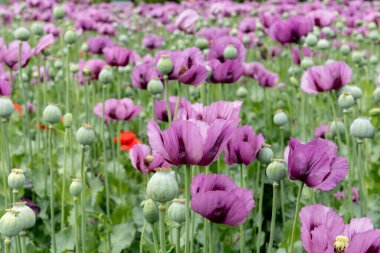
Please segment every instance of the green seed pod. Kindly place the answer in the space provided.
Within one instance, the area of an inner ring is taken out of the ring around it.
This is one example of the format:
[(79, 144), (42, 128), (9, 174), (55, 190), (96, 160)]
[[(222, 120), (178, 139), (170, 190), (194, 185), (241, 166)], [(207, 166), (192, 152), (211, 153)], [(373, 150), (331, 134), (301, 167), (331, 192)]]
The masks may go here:
[(340, 49), (340, 53), (345, 56), (349, 55), (350, 51), (350, 47), (346, 44), (345, 44), (341, 46)]
[(52, 125), (53, 124), (55, 124), (59, 122), (62, 114), (61, 113), (60, 109), (55, 105), (49, 105), (44, 109), (43, 114), (43, 120), (48, 123)]
[(287, 124), (288, 122), (288, 118), (284, 111), (280, 110), (279, 110), (274, 114), (273, 121), (275, 124), (276, 125), (281, 127)]
[(79, 128), (76, 134), (76, 139), (79, 144), (83, 146), (89, 146), (93, 144), (95, 140), (95, 134), (91, 126), (92, 125), (86, 124)]
[(82, 187), (81, 180), (82, 179), (76, 178), (75, 177), (70, 185), (70, 191), (71, 195), (75, 197), (80, 195), (82, 191)]
[(229, 45), (224, 49), (223, 53), (224, 57), (230, 60), (232, 60), (236, 58), (237, 56), (238, 51), (237, 50), (235, 46), (233, 45)]
[(165, 168), (158, 168), (155, 173), (150, 179), (147, 186), (147, 191), (148, 197), (157, 202), (164, 203), (173, 200), (177, 196), (178, 192), (178, 186), (177, 182), (175, 178), (171, 173), (171, 169)]
[(317, 44), (317, 48), (321, 50), (326, 50), (330, 48), (330, 44), (328, 40), (324, 39), (320, 39), (322, 40), (319, 40)]
[(169, 206), (168, 211), (168, 216), (170, 219), (171, 220), (180, 224), (186, 221), (186, 216), (185, 199), (174, 199), (171, 205)]
[(266, 173), (269, 179), (275, 182), (278, 182), (282, 180), (286, 177), (287, 173), (287, 167), (284, 162), (283, 160), (278, 160), (276, 159), (268, 165), (266, 169)]
[(269, 145), (265, 146), (259, 151), (257, 158), (261, 163), (265, 164), (269, 164), (272, 160), (273, 156), (273, 152)]
[(356, 64), (360, 65), (363, 61), (364, 59), (363, 60), (363, 56), (362, 52), (360, 52), (356, 51), (352, 53), (352, 61)]
[(207, 49), (209, 47), (209, 43), (208, 40), (202, 37), (203, 38), (198, 38), (195, 42), (195, 46), (199, 48), (201, 50)]
[(55, 69), (58, 70), (62, 69), (63, 65), (62, 61), (58, 60), (54, 61), (54, 65), (53, 63)]
[(70, 70), (70, 72), (73, 73), (77, 73), (79, 69), (79, 68), (78, 64), (70, 64), (70, 68), (69, 66)]
[(345, 134), (345, 126), (343, 122), (339, 120), (335, 120), (331, 122), (330, 127), (330, 132), (332, 136), (337, 136), (338, 133), (339, 135), (342, 136)]
[(291, 76), (289, 80), (292, 85), (298, 85), (298, 82), (297, 78), (296, 78), (293, 76)]
[(338, 104), (341, 108), (346, 109), (348, 109), (352, 107), (355, 103), (355, 99), (350, 93), (346, 92), (345, 92), (341, 94), (338, 99)]
[(159, 210), (156, 204), (152, 199), (147, 199), (149, 200), (144, 201), (143, 214), (145, 219), (148, 223), (153, 224), (157, 222), (159, 218)]
[(350, 134), (354, 137), (359, 139), (372, 138), (374, 137), (375, 131), (375, 130), (373, 126), (369, 120), (365, 118), (358, 118), (354, 120), (350, 126)]
[(369, 111), (369, 115), (372, 117), (380, 116), (380, 108), (373, 108)]
[(21, 188), (25, 185), (25, 180), (24, 171), (21, 169), (12, 169), (11, 172), (8, 177), (8, 183), (9, 187), (16, 191)]
[(368, 25), (368, 29), (373, 30), (377, 29), (377, 25), (373, 22), (369, 22)]
[(339, 95), (344, 93), (345, 92), (346, 92), (352, 95), (355, 99), (356, 100), (361, 98), (363, 94), (363, 93), (360, 87), (351, 85), (345, 85), (340, 89), (338, 93)]
[(251, 41), (250, 37), (246, 35), (244, 35), (242, 40), (244, 45), (247, 47), (248, 47)]
[(311, 47), (315, 47), (316, 46), (318, 42), (318, 38), (313, 34), (309, 34), (306, 38), (305, 43), (306, 41), (307, 46)]
[(31, 30), (33, 34), (39, 37), (42, 37), (44, 34), (44, 28), (42, 24), (40, 23), (33, 23), (31, 26)]
[(378, 57), (376, 55), (372, 55), (369, 60), (370, 63), (374, 65), (378, 64)]
[(65, 128), (70, 128), (72, 124), (72, 121), (73, 117), (71, 113), (66, 113), (63, 118), (63, 124)]
[(30, 33), (28, 29), (21, 27), (16, 30), (14, 34), (16, 39), (22, 41), (28, 41), (30, 37)]
[(26, 230), (31, 228), (35, 225), (36, 221), (36, 217), (34, 212), (30, 207), (26, 205), (26, 202), (14, 202), (12, 210), (19, 211), (18, 218), (20, 219), (21, 223), (21, 230)]
[(108, 85), (112, 83), (113, 79), (113, 74), (111, 69), (106, 67), (102, 69), (99, 75), (99, 81), (104, 85)]
[(84, 52), (88, 52), (88, 45), (85, 43), (84, 42), (81, 46), (81, 50)]
[(241, 87), (238, 88), (236, 92), (236, 97), (240, 99), (244, 99), (247, 96), (248, 92), (246, 88), (241, 86)]
[(313, 66), (314, 64), (313, 60), (310, 58), (306, 58), (302, 59), (301, 63), (301, 67), (304, 69), (306, 69)]
[(166, 75), (170, 74), (173, 70), (174, 66), (172, 61), (169, 57), (168, 55), (161, 55), (161, 56), (157, 64), (157, 68), (160, 73), (164, 75)]
[(58, 6), (54, 8), (53, 11), (53, 15), (55, 19), (60, 20), (64, 18), (66, 14), (66, 12), (65, 8), (61, 6)]
[(18, 235), (20, 232), (22, 228), (21, 222), (19, 218), (17, 217), (18, 213), (17, 211), (9, 209), (7, 209), (5, 214), (0, 218), (0, 233), (4, 236), (8, 237), (12, 237)]
[(161, 94), (163, 92), (164, 88), (164, 86), (160, 79), (153, 79), (151, 80), (150, 80), (147, 86), (147, 90), (152, 94), (154, 95)]
[(15, 111), (14, 106), (12, 102), (9, 98), (5, 97), (0, 97), (0, 117), (4, 119), (9, 119), (9, 118), (13, 113)]
[(379, 103), (380, 101), (380, 87), (378, 87), (374, 90), (373, 97), (374, 101), (377, 103)]
[(66, 31), (64, 35), (64, 42), (69, 45), (72, 45), (76, 43), (77, 41), (77, 36), (78, 38), (77, 34), (74, 30), (70, 29), (71, 30)]

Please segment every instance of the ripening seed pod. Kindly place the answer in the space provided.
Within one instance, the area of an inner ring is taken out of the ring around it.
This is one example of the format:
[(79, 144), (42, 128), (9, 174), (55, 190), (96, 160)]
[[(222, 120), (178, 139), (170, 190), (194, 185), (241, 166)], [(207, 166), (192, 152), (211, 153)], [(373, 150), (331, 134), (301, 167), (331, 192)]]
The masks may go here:
[(360, 140), (368, 138), (373, 138), (375, 134), (375, 130), (372, 124), (369, 119), (365, 118), (358, 118), (354, 120), (350, 126), (350, 134), (354, 137)]
[(19, 212), (18, 217), (20, 219), (21, 223), (21, 230), (26, 230), (31, 228), (35, 225), (36, 221), (36, 217), (34, 212), (30, 207), (25, 204), (27, 203), (22, 201), (20, 202), (15, 202), (13, 205), (12, 210), (18, 211)]
[(87, 124), (84, 124), (83, 126), (79, 128), (76, 134), (76, 139), (79, 144), (83, 146), (90, 146), (94, 143), (95, 139), (95, 134), (93, 129), (91, 125)]
[(15, 111), (14, 106), (12, 102), (9, 98), (5, 97), (0, 97), (0, 117), (7, 120), (7, 119), (11, 118), (10, 117), (13, 113)]
[(264, 145), (262, 149), (259, 152), (257, 158), (260, 162), (264, 164), (268, 164), (272, 161), (273, 157), (273, 152), (269, 145)]
[(8, 183), (9, 187), (16, 191), (21, 188), (25, 185), (25, 180), (24, 171), (21, 169), (14, 168), (16, 169), (12, 169), (11, 172), (8, 177)]
[(147, 186), (147, 191), (148, 197), (157, 202), (164, 203), (173, 200), (177, 196), (178, 192), (178, 184), (175, 178), (171, 173), (171, 168), (157, 168), (155, 173), (150, 179)]
[(161, 55), (159, 61), (158, 59), (157, 68), (158, 70), (161, 74), (166, 75), (170, 74), (173, 71), (174, 65), (172, 61), (169, 57), (168, 55)]
[(52, 125), (58, 123), (60, 120), (62, 114), (61, 113), (60, 109), (55, 105), (54, 105), (51, 104), (46, 107), (45, 108), (43, 112), (43, 120), (48, 123)]
[(80, 195), (82, 191), (82, 188), (81, 179), (77, 178), (75, 178), (72, 181), (71, 185), (70, 183), (70, 191), (71, 195), (75, 197)]
[(4, 236), (8, 237), (12, 237), (18, 235), (20, 232), (22, 228), (21, 222), (19, 218), (18, 217), (18, 212), (14, 210), (10, 209), (7, 209), (5, 214), (0, 218), (0, 233)]
[(169, 206), (168, 211), (168, 217), (173, 221), (177, 223), (182, 224), (186, 219), (186, 214), (185, 199), (174, 199), (171, 205)]
[(266, 173), (269, 179), (275, 182), (278, 182), (282, 180), (286, 177), (287, 173), (287, 167), (284, 162), (283, 160), (276, 159), (268, 165), (266, 169)]

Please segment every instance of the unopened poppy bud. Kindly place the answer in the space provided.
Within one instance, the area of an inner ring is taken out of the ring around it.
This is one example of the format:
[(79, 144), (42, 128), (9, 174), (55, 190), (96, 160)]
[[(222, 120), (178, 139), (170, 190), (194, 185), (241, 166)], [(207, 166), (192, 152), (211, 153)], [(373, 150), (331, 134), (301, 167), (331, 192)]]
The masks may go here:
[(49, 105), (44, 109), (43, 114), (43, 120), (46, 122), (50, 124), (54, 124), (59, 122), (62, 114), (61, 113), (60, 109), (55, 105)]
[(103, 68), (100, 73), (99, 76), (99, 80), (103, 85), (107, 85), (111, 84), (113, 80), (113, 76), (112, 71), (110, 68)]
[(348, 109), (352, 107), (355, 103), (355, 99), (350, 93), (346, 92), (345, 92), (341, 94), (338, 99), (338, 104), (341, 108), (346, 109)]
[(168, 55), (161, 55), (159, 60), (157, 64), (157, 68), (160, 73), (164, 75), (168, 75), (169, 74), (173, 71), (174, 65), (172, 61), (169, 57)]
[(246, 88), (244, 87), (239, 87), (236, 92), (236, 96), (240, 99), (243, 99), (247, 96), (248, 92)]
[(209, 47), (209, 43), (207, 39), (203, 38), (198, 38), (195, 42), (195, 46), (199, 48), (201, 50), (207, 49)]
[(71, 30), (66, 31), (64, 35), (64, 42), (69, 45), (72, 45), (76, 43), (77, 39), (77, 34), (74, 30), (70, 29)]
[(340, 53), (345, 56), (349, 55), (350, 51), (350, 47), (346, 44), (345, 44), (341, 46), (340, 49)]
[(14, 34), (16, 39), (22, 41), (28, 41), (30, 37), (30, 33), (29, 30), (23, 27), (21, 27), (16, 30)]
[(354, 137), (358, 139), (373, 138), (375, 133), (375, 130), (369, 119), (365, 118), (358, 118), (354, 120), (350, 126), (350, 134)]
[(72, 124), (73, 117), (71, 113), (66, 113), (63, 118), (63, 124), (65, 128), (70, 128)]
[(235, 46), (233, 45), (229, 45), (224, 49), (223, 53), (224, 57), (230, 60), (232, 60), (236, 58), (237, 56), (238, 51), (237, 50)]
[(281, 127), (287, 124), (288, 122), (288, 118), (284, 111), (280, 110), (279, 110), (274, 114), (273, 121), (276, 125), (277, 125)]
[(31, 32), (35, 35), (39, 37), (43, 36), (44, 32), (44, 28), (42, 24), (40, 23), (33, 23), (31, 26)]
[(0, 97), (0, 117), (4, 119), (9, 119), (9, 118), (13, 113), (15, 109), (14, 110), (14, 106), (12, 102), (9, 98), (5, 97)]
[(330, 132), (332, 136), (343, 135), (345, 132), (345, 126), (343, 122), (339, 120), (333, 120), (335, 121), (331, 122), (330, 127)]
[(144, 201), (143, 212), (144, 217), (147, 222), (151, 224), (153, 224), (157, 222), (159, 218), (159, 212), (158, 208), (156, 204), (152, 199), (147, 199), (149, 200)]
[(5, 214), (0, 218), (0, 233), (4, 236), (8, 237), (12, 237), (18, 235), (20, 232), (22, 228), (21, 222), (19, 218), (17, 217), (18, 215), (18, 211), (7, 209)]
[(77, 178), (74, 178), (71, 183), (70, 186), (70, 191), (71, 195), (75, 197), (80, 195), (82, 191), (82, 188), (81, 179)]
[(154, 95), (161, 94), (163, 92), (164, 88), (164, 86), (160, 79), (151, 79), (148, 84), (147, 89), (150, 93)]
[(70, 72), (73, 73), (77, 73), (79, 69), (79, 68), (78, 64), (70, 64), (70, 68), (69, 66), (70, 70)]
[(283, 160), (278, 160), (276, 159), (268, 165), (266, 169), (266, 173), (269, 179), (275, 182), (278, 182), (282, 180), (286, 177), (287, 173), (287, 167), (284, 162)]
[(147, 162), (145, 163), (150, 164), (154, 159), (155, 158), (151, 155), (149, 155), (145, 157), (144, 162)]
[(186, 221), (186, 214), (185, 199), (174, 199), (171, 205), (169, 206), (168, 211), (168, 216), (170, 219), (171, 220), (180, 224)]
[(379, 103), (380, 101), (380, 88), (378, 87), (374, 90), (373, 97), (373, 98), (376, 103)]
[(134, 94), (134, 92), (132, 88), (131, 87), (127, 87), (124, 92), (126, 97), (132, 97)]
[(310, 58), (306, 58), (302, 59), (301, 63), (301, 67), (304, 69), (306, 69), (313, 66), (314, 64), (313, 60)]
[(271, 148), (267, 145), (266, 144), (259, 152), (257, 158), (261, 163), (265, 164), (269, 164), (272, 160), (273, 156), (273, 152)]
[(24, 171), (21, 169), (12, 169), (10, 174), (8, 176), (8, 183), (9, 187), (16, 191), (21, 188), (25, 185), (25, 180)]
[(293, 76), (291, 76), (290, 79), (289, 78), (291, 84), (294, 85), (298, 85), (298, 81), (297, 78), (296, 78)]
[(64, 18), (66, 14), (65, 8), (61, 6), (56, 6), (53, 11), (53, 15), (55, 19), (59, 20)]
[(94, 143), (95, 139), (95, 134), (93, 129), (91, 125), (87, 124), (84, 124), (83, 126), (79, 128), (76, 134), (76, 139), (79, 144), (83, 146), (90, 146)]
[(306, 38), (305, 43), (306, 41), (307, 46), (311, 47), (315, 47), (317, 45), (318, 41), (317, 37), (313, 34), (309, 34)]
[(373, 108), (369, 111), (369, 115), (372, 117), (380, 116), (380, 108)]
[(324, 39), (320, 39), (322, 40), (319, 40), (317, 44), (317, 48), (321, 50), (325, 50), (330, 48), (330, 44), (328, 40)]
[(171, 173), (171, 169), (165, 168), (158, 168), (155, 173), (150, 179), (147, 186), (147, 191), (148, 197), (157, 202), (164, 203), (173, 200), (177, 196), (178, 192), (178, 186), (177, 181)]
[(36, 217), (34, 212), (30, 207), (26, 205), (26, 202), (15, 202), (13, 205), (12, 210), (18, 211), (19, 212), (18, 217), (21, 223), (21, 230), (26, 230), (31, 228), (35, 225), (36, 221)]
[(83, 74), (88, 77), (89, 76), (91, 75), (91, 69), (87, 68), (89, 67), (84, 67), (83, 70)]

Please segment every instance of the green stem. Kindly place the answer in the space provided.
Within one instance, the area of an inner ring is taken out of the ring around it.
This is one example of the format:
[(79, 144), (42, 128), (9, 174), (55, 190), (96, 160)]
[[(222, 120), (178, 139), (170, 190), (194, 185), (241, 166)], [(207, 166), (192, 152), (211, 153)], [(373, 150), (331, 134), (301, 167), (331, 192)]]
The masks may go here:
[(54, 172), (53, 165), (52, 144), (52, 132), (53, 126), (49, 124), (48, 137), (48, 143), (49, 157), (50, 177), (50, 219), (51, 223), (50, 225), (52, 240), (53, 252), (56, 253), (57, 251), (55, 233), (55, 226), (54, 207), (55, 203), (54, 202)]
[(81, 200), (81, 207), (82, 211), (81, 222), (81, 231), (82, 249), (82, 253), (86, 253), (86, 217), (85, 202), (86, 198), (85, 194), (86, 180), (86, 173), (84, 164), (85, 156), (85, 148), (83, 145), (82, 149), (81, 168), (81, 181), (82, 185)]
[(209, 253), (213, 253), (214, 251), (214, 244), (213, 233), (214, 227), (212, 222), (210, 220), (209, 224), (210, 222), (209, 231)]
[(166, 106), (168, 118), (169, 125), (171, 125), (172, 117), (170, 108), (170, 104), (168, 90), (168, 78), (165, 74), (164, 79), (164, 93), (166, 102)]
[[(284, 181), (283, 181), (281, 182), (280, 183), (280, 196), (281, 212), (281, 216), (283, 224), (285, 223), (285, 196)], [(279, 157), (283, 157), (284, 147), (284, 130), (281, 126), (280, 128), (280, 133), (281, 139), (280, 148), (281, 156)]]
[(290, 246), (290, 250), (289, 253), (293, 253), (294, 249), (295, 232), (297, 224), (299, 214), (300, 210), (300, 201), (302, 193), (303, 187), (304, 187), (304, 183), (302, 183), (299, 188), (298, 195), (297, 194), (296, 209), (295, 214), (293, 222), (291, 238)]
[[(332, 92), (331, 93), (329, 97), (330, 102), (332, 111), (333, 113), (334, 120), (333, 121), (335, 124), (336, 126), (337, 122), (337, 117), (334, 101), (334, 96)], [(341, 136), (340, 137), (340, 132), (337, 126), (336, 127), (336, 133), (338, 141), (339, 147), (343, 146), (342, 145)]]
[(7, 186), (7, 179), (9, 171), (7, 168), (7, 166), (5, 160), (6, 160), (5, 155), (6, 157), (5, 147), (7, 144), (5, 141), (5, 133), (4, 129), (5, 125), (4, 121), (2, 122), (1, 123), (1, 138), (2, 142), (3, 152), (1, 152), (2, 156), (2, 165), (3, 183), (4, 202), (4, 205), (5, 203), (4, 209), (8, 208), (9, 201), (8, 203), (9, 192)]
[(89, 120), (89, 94), (88, 85), (90, 84), (85, 81), (83, 85), (84, 85), (85, 100), (86, 104), (85, 102), (85, 108), (86, 122), (89, 123), (90, 123)]
[(74, 197), (74, 215), (75, 219), (74, 220), (75, 238), (75, 253), (79, 253), (80, 251), (80, 239), (79, 230), (78, 217), (79, 213), (78, 202), (78, 198), (76, 197)]
[(141, 236), (140, 241), (140, 253), (143, 253), (143, 249), (144, 237), (147, 224), (147, 223), (145, 220), (144, 223)]
[(207, 253), (208, 251), (208, 232), (209, 228), (208, 223), (206, 218), (203, 218), (203, 232), (204, 242), (203, 249), (203, 253)]
[[(195, 239), (194, 241), (195, 231), (195, 214), (194, 212), (192, 216), (191, 214), (190, 220), (191, 218), (191, 230), (190, 247), (190, 253), (193, 253), (194, 247), (194, 243)], [(193, 178), (195, 174), (195, 167), (193, 167), (191, 173), (191, 177)]]
[(151, 226), (153, 238), (155, 250), (155, 253), (159, 253), (159, 247), (157, 237), (156, 231), (154, 225), (155, 224), (151, 224)]
[[(37, 70), (38, 78), (36, 85), (36, 99), (37, 103), (36, 107), (37, 125), (39, 127), (41, 123), (40, 120), (40, 103), (41, 103), (40, 99), (41, 91), (40, 93), (41, 85), (41, 75), (40, 71), (41, 67), (40, 64), (40, 60), (38, 56), (36, 56), (37, 65), (38, 71)], [(37, 131), (37, 137), (36, 135), (37, 141), (37, 147), (38, 153), (39, 153), (41, 146), (41, 131)]]
[(166, 247), (165, 230), (165, 214), (166, 208), (164, 203), (160, 203), (159, 206), (159, 225), (160, 239), (161, 253), (166, 253)]
[(271, 223), (270, 234), (270, 238), (269, 242), (268, 253), (271, 253), (272, 251), (274, 236), (276, 219), (277, 201), (278, 190), (279, 186), (278, 182), (274, 182), (273, 185), (273, 193), (272, 212)]
[(3, 252), (7, 253), (10, 253), (11, 242), (11, 238), (10, 237), (6, 237), (4, 241), (4, 245), (5, 251)]
[(181, 226), (182, 225), (178, 224), (176, 226), (176, 253), (180, 253), (180, 238)]
[(25, 231), (21, 231), (19, 235), (20, 236), (21, 252), (22, 253), (27, 253), (26, 246), (26, 233)]
[[(348, 163), (351, 164), (352, 158), (350, 154), (351, 138), (350, 140), (349, 128), (348, 117), (347, 113), (349, 112), (344, 112), (343, 117), (345, 128), (345, 135), (347, 147), (347, 155)], [(350, 169), (348, 173), (348, 183), (349, 187), (348, 194), (349, 198), (348, 201), (350, 213), (350, 217), (351, 219), (354, 215), (354, 211), (352, 199), (352, 187), (353, 173), (353, 169)]]
[(19, 235), (16, 235), (15, 238), (16, 244), (15, 251), (16, 253), (20, 253), (21, 251), (21, 244)]
[(185, 253), (189, 253), (189, 246), (190, 240), (189, 242), (190, 232), (190, 188), (191, 172), (192, 170), (190, 166), (186, 166), (185, 169), (185, 189), (186, 201), (185, 205), (186, 209), (186, 214), (185, 235)]
[[(362, 149), (363, 144), (362, 140), (358, 140), (357, 143), (357, 167), (359, 179), (359, 185), (360, 203), (360, 207), (361, 215), (362, 217), (366, 216), (366, 204), (365, 193), (363, 177), (364, 169), (362, 163), (363, 154)], [(350, 193), (352, 190), (353, 189), (349, 189)], [(350, 199), (350, 202), (352, 202), (352, 199)]]
[(64, 139), (64, 155), (63, 174), (62, 183), (61, 202), (61, 229), (62, 231), (65, 227), (65, 201), (66, 183), (67, 164), (67, 144), (68, 134), (68, 130), (69, 129), (65, 128)]
[(68, 44), (67, 51), (65, 66), (66, 68), (65, 74), (66, 72), (66, 97), (65, 102), (66, 108), (66, 112), (70, 112), (70, 78), (69, 60), (70, 51), (70, 47)]
[(178, 111), (181, 98), (181, 84), (178, 80), (177, 85), (178, 83), (178, 91), (176, 105), (175, 107), (174, 118), (173, 117), (174, 121), (177, 117), (177, 115)]
[(261, 244), (261, 240), (262, 222), (262, 216), (263, 200), (264, 186), (265, 172), (264, 168), (260, 168), (261, 177), (260, 180), (260, 188), (259, 195), (260, 193), (258, 212), (258, 222), (257, 220), (258, 230), (256, 242), (256, 252), (260, 253)]

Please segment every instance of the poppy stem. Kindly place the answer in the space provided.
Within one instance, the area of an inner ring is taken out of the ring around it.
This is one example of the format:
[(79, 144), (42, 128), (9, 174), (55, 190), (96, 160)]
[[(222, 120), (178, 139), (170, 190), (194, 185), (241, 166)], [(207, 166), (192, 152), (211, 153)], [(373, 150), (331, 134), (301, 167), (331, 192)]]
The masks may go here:
[(178, 224), (176, 226), (176, 253), (180, 253), (180, 238), (181, 226), (182, 225)]
[(21, 249), (21, 253), (27, 253), (26, 246), (26, 233), (25, 231), (21, 231), (19, 235), (20, 239)]
[(62, 231), (65, 227), (65, 201), (66, 183), (67, 165), (67, 156), (68, 132), (68, 128), (65, 128), (64, 139), (64, 152), (63, 171), (62, 184), (61, 203), (61, 229)]
[(185, 185), (186, 203), (185, 201), (186, 212), (185, 237), (185, 253), (189, 253), (189, 247), (190, 239), (189, 241), (190, 233), (190, 190), (191, 170), (191, 166), (186, 166), (185, 169)]
[[(343, 113), (343, 117), (345, 128), (345, 134), (347, 149), (347, 156), (346, 156), (349, 162), (349, 164), (351, 164), (352, 158), (350, 154), (350, 147), (351, 141), (349, 131), (348, 115), (348, 111), (344, 111)], [(349, 189), (348, 193), (349, 199), (348, 198), (350, 214), (350, 218), (352, 218), (354, 214), (354, 212), (352, 200), (352, 187), (353, 171), (352, 169), (348, 171), (348, 181)]]
[(9, 192), (7, 186), (7, 179), (9, 171), (10, 171), (6, 163), (6, 151), (5, 151), (7, 143), (5, 140), (6, 136), (5, 130), (5, 123), (3, 120), (1, 123), (1, 133), (2, 147), (3, 149), (1, 153), (2, 155), (2, 166), (3, 182), (3, 186), (4, 202), (5, 206), (4, 209), (8, 208), (8, 202)]
[(168, 118), (169, 126), (170, 126), (172, 121), (172, 117), (170, 107), (169, 97), (168, 92), (169, 92), (168, 89), (168, 76), (166, 75), (164, 75), (164, 93), (166, 102), (166, 106)]
[(159, 253), (159, 247), (158, 243), (157, 236), (154, 224), (151, 224), (151, 226), (153, 238), (154, 245), (155, 249), (155, 253)]
[(165, 203), (160, 203), (159, 206), (159, 225), (160, 239), (161, 253), (166, 253), (166, 248), (165, 231), (165, 212), (166, 210)]
[(204, 242), (203, 249), (203, 253), (207, 253), (208, 251), (208, 230), (209, 228), (208, 223), (206, 218), (203, 218), (203, 232)]
[(70, 112), (70, 77), (69, 61), (70, 53), (70, 45), (68, 45), (67, 48), (66, 59), (65, 64), (66, 72), (65, 70), (66, 78), (66, 98), (65, 100), (66, 112)]
[(3, 252), (7, 253), (10, 253), (11, 243), (11, 239), (10, 237), (6, 237), (4, 241), (4, 245), (5, 251)]
[(293, 222), (291, 238), (290, 249), (289, 253), (293, 253), (294, 249), (295, 232), (297, 224), (299, 214), (300, 210), (300, 201), (302, 193), (303, 187), (304, 187), (304, 183), (300, 183), (302, 184), (300, 185), (297, 197), (296, 205), (296, 209), (294, 218)]
[(56, 253), (57, 251), (55, 235), (55, 224), (54, 207), (55, 203), (54, 194), (54, 178), (55, 180), (54, 173), (53, 165), (52, 144), (52, 132), (53, 126), (49, 124), (48, 131), (48, 146), (49, 158), (50, 178), (50, 220), (51, 224), (50, 225), (52, 241), (53, 253)]
[[(284, 184), (285, 182), (283, 181), (279, 183), (280, 185), (280, 196), (281, 212), (281, 216), (283, 224), (285, 224), (285, 198), (284, 191), (285, 193)], [(281, 140), (280, 147), (281, 157), (283, 157), (284, 149), (284, 131), (283, 127), (280, 127), (280, 134)]]
[[(357, 143), (357, 165), (359, 180), (359, 185), (360, 191), (359, 189), (360, 199), (360, 207), (361, 215), (362, 217), (366, 216), (366, 210), (365, 191), (363, 181), (363, 174), (361, 173), (365, 172), (365, 171), (362, 164), (363, 152), (362, 153), (363, 140), (358, 140)], [(349, 189), (350, 192), (352, 192), (352, 189)], [(350, 200), (352, 203), (352, 198)]]
[[(79, 253), (80, 249), (80, 242), (79, 229), (78, 218), (79, 214), (78, 205), (78, 198), (76, 197), (74, 197), (74, 214), (75, 218), (74, 221), (75, 239), (76, 246), (75, 247), (75, 253)], [(83, 188), (82, 191), (84, 190)]]
[[(85, 102), (86, 100), (85, 106), (86, 122), (89, 123), (90, 123), (89, 120), (89, 96), (88, 85), (90, 84), (85, 81), (84, 84)], [(103, 117), (103, 121), (105, 120)]]
[(277, 203), (277, 199), (279, 184), (278, 182), (274, 182), (273, 185), (273, 193), (272, 212), (271, 221), (270, 236), (268, 249), (268, 253), (271, 253), (272, 251), (274, 236), (276, 220)]
[(144, 223), (141, 235), (140, 242), (140, 253), (143, 253), (143, 249), (144, 237), (147, 224), (147, 223), (145, 220)]
[(85, 194), (86, 180), (86, 172), (84, 164), (85, 164), (85, 155), (86, 147), (82, 145), (81, 169), (81, 181), (82, 185), (81, 200), (81, 207), (82, 211), (81, 222), (81, 231), (82, 249), (82, 253), (86, 253), (86, 217), (85, 202), (86, 198)]
[(214, 247), (213, 232), (213, 224), (210, 220), (209, 222), (209, 253), (213, 253), (214, 251)]
[(260, 196), (259, 200), (258, 215), (258, 220), (257, 222), (258, 230), (256, 242), (256, 252), (259, 253), (261, 248), (261, 241), (262, 223), (262, 213), (263, 201), (264, 185), (265, 173), (265, 169), (261, 167), (260, 170), (261, 175), (260, 180), (260, 192), (259, 190)]

